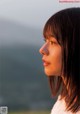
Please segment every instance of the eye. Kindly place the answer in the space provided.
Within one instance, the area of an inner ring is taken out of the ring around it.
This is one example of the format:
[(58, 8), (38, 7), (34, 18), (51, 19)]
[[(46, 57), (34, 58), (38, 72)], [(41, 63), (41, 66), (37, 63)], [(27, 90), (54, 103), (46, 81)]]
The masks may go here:
[(43, 38), (44, 42), (47, 42), (47, 39), (44, 38), (44, 40)]
[(55, 43), (52, 41), (50, 41), (51, 46), (53, 44)]
[(43, 39), (44, 42), (46, 42), (46, 39)]
[(50, 41), (51, 46), (52, 45), (57, 43), (54, 41)]

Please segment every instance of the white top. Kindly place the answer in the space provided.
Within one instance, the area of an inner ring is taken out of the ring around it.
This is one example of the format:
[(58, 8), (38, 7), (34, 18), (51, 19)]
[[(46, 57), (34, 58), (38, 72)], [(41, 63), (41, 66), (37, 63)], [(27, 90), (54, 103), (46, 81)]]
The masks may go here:
[(54, 105), (51, 111), (51, 114), (80, 114), (80, 111), (76, 112), (78, 113), (73, 113), (69, 111), (66, 111), (66, 105), (64, 100), (60, 100), (60, 96), (59, 95), (58, 99)]

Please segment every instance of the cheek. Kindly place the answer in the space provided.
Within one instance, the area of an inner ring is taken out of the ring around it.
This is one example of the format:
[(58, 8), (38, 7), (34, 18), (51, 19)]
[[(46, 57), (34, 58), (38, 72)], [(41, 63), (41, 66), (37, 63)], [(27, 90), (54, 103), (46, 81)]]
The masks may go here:
[(50, 52), (51, 57), (52, 61), (56, 62), (57, 63), (62, 63), (62, 53), (60, 48), (59, 50), (55, 50)]
[(61, 75), (62, 63), (62, 55), (60, 50), (58, 51), (54, 51), (54, 53), (52, 53), (51, 60), (51, 70), (54, 76), (55, 75)]
[(48, 66), (44, 68), (45, 72), (46, 75), (49, 76), (61, 76), (62, 66), (62, 54), (61, 47), (59, 46), (53, 48), (51, 48), (53, 47), (49, 48), (48, 52), (49, 51), (48, 59), (50, 63), (50, 65), (48, 65)]

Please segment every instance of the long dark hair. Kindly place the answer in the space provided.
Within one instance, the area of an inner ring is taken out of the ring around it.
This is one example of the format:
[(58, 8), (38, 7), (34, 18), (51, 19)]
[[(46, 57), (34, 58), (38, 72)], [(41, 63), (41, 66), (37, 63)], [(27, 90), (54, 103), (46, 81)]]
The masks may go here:
[[(74, 7), (76, 8), (68, 8), (60, 11), (55, 14), (49, 18), (49, 19), (46, 23), (44, 27), (43, 34), (45, 38), (49, 35), (51, 35), (55, 37), (60, 45), (61, 45), (62, 49), (62, 67), (62, 75), (57, 77), (57, 78), (54, 76), (49, 76), (49, 80), (52, 93), (55, 96), (59, 91), (60, 89), (61, 99), (64, 98), (66, 103), (66, 108), (67, 110), (71, 110), (73, 112), (77, 112), (79, 110), (80, 104), (80, 8), (78, 7)], [(63, 80), (64, 78), (64, 82)]]

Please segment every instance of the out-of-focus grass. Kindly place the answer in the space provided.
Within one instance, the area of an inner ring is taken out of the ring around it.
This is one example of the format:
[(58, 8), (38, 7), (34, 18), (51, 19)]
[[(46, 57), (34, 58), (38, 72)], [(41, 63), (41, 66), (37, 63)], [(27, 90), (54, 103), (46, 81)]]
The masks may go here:
[(50, 114), (50, 111), (27, 111), (25, 112), (10, 112), (7, 114)]

